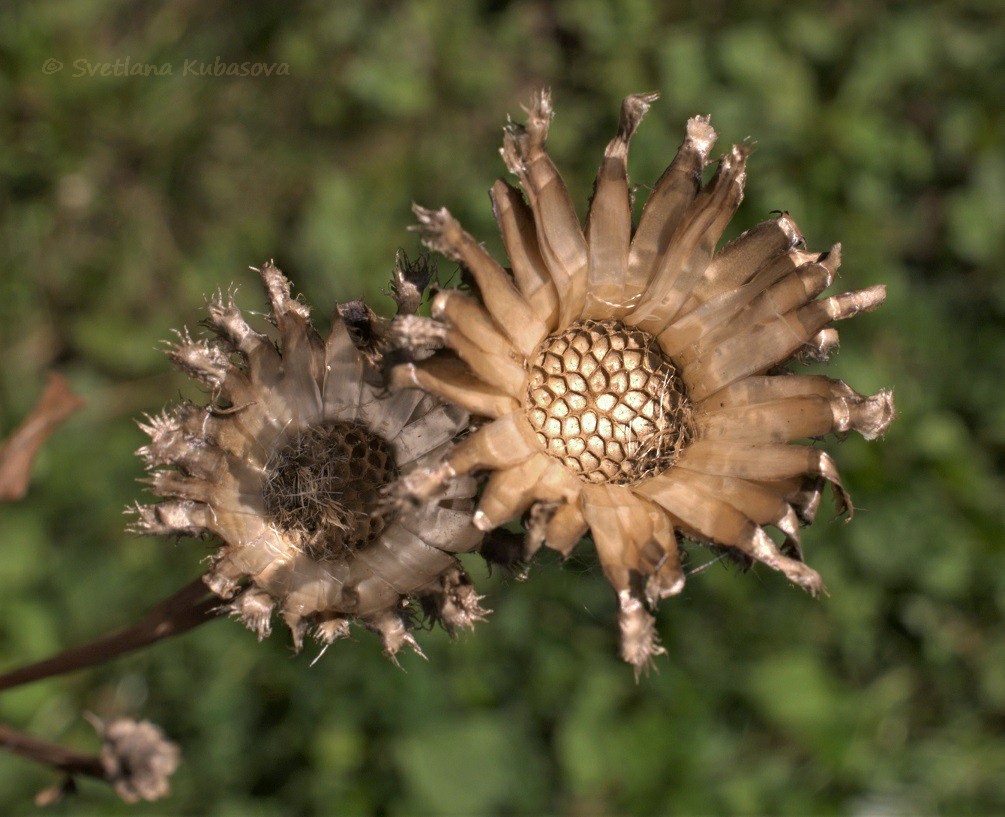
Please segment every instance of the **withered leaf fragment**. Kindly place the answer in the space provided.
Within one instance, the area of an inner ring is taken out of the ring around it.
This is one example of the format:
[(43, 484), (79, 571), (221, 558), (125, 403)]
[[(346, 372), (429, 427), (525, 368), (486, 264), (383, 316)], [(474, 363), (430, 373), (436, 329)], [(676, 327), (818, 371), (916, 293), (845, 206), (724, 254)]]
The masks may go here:
[(50, 371), (46, 387), (35, 406), (24, 421), (8, 438), (0, 449), (0, 501), (9, 502), (22, 499), (26, 493), (30, 482), (32, 467), (38, 451), (55, 429), (75, 411), (84, 405), (84, 400), (73, 392), (66, 380), (58, 373)]

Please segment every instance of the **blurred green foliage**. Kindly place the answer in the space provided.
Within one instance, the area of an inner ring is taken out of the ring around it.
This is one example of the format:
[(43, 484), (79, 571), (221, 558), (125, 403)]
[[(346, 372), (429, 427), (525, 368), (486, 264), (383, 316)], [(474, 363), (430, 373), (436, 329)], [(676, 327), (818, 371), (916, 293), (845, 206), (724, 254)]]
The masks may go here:
[[(39, 658), (125, 622), (199, 572), (204, 544), (127, 537), (120, 509), (142, 495), (134, 418), (191, 391), (156, 349), (171, 327), (200, 320), (204, 294), (235, 281), (245, 307), (264, 305), (249, 266), (273, 256), (323, 317), (336, 300), (366, 295), (379, 310), (396, 247), (414, 251), (409, 202), (449, 206), (472, 232), (500, 251), (485, 192), (504, 169), (496, 153), (502, 122), (541, 84), (552, 86), (558, 113), (549, 145), (577, 200), (584, 204), (623, 94), (657, 88), (662, 94), (633, 144), (633, 179), (655, 180), (680, 143), (685, 117), (710, 112), (722, 142), (756, 139), (746, 197), (732, 234), (783, 208), (793, 214), (815, 249), (844, 242), (843, 288), (889, 284), (886, 307), (842, 326), (843, 350), (827, 369), (867, 393), (893, 385), (900, 415), (884, 442), (831, 444), (859, 510), (850, 526), (832, 520), (828, 508), (806, 536), (807, 557), (825, 576), (832, 596), (819, 604), (760, 568), (743, 577), (719, 564), (693, 577), (684, 595), (663, 605), (658, 623), (669, 654), (638, 686), (616, 655), (613, 599), (586, 546), (564, 565), (545, 557), (520, 584), (470, 564), (496, 613), (474, 634), (452, 642), (441, 632), (423, 634), (429, 663), (405, 656), (403, 672), (384, 659), (373, 636), (334, 646), (314, 667), (278, 633), (262, 645), (234, 622), (221, 621), (100, 669), (14, 691), (0, 697), (0, 718), (19, 728), (84, 749), (97, 747), (80, 711), (150, 717), (182, 744), (185, 757), (170, 801), (127, 808), (94, 783), (53, 814), (315, 814), (982, 814), (1005, 811), (1005, 279), (1000, 272), (1005, 215), (1000, 4), (992, 2), (795, 4), (773, 0), (688, 3), (629, 0), (247, 4), (68, 0), (6, 4), (0, 12), (0, 264), (0, 431), (9, 431), (32, 404), (50, 367), (62, 370), (90, 403), (44, 449), (28, 499), (0, 509), (0, 658), (4, 667)], [(22, 814), (53, 775), (14, 757), (0, 755), (0, 812)], [(286, 63), (289, 75), (266, 77), (185, 76), (185, 60), (212, 61)], [(173, 65), (171, 76), (87, 76), (87, 66), (125, 61)]]

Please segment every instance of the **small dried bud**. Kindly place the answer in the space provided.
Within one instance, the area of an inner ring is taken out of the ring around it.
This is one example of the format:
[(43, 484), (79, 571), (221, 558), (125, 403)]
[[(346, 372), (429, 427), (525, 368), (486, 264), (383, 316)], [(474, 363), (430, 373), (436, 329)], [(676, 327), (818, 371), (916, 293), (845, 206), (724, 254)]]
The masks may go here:
[(94, 717), (92, 721), (104, 742), (100, 756), (108, 780), (122, 800), (131, 804), (142, 800), (153, 801), (164, 797), (170, 792), (169, 779), (180, 763), (180, 751), (176, 745), (168, 740), (161, 729), (149, 721), (135, 721), (131, 719), (121, 719), (105, 724)]

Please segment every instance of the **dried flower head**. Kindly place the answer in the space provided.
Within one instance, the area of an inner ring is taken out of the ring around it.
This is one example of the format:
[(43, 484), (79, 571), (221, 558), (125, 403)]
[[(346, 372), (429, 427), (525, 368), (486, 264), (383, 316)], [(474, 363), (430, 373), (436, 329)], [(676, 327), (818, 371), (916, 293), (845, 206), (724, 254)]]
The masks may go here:
[(277, 607), (299, 647), (308, 631), (324, 645), (347, 634), (353, 619), (380, 633), (387, 652), (393, 655), (405, 644), (419, 651), (409, 630), (412, 598), (450, 629), (471, 626), (483, 614), (471, 584), (453, 554), (476, 548), (483, 535), (470, 521), (475, 481), (462, 480), (433, 502), (403, 508), (386, 500), (391, 485), (410, 471), (433, 464), (468, 422), (464, 411), (417, 392), (387, 393), (374, 360), (375, 350), (364, 356), (354, 344), (345, 321), (336, 310), (326, 341), (313, 328), (306, 305), (291, 297), (290, 283), (270, 261), (261, 270), (280, 344), (249, 326), (230, 294), (211, 299), (207, 324), (216, 337), (197, 341), (185, 329), (167, 350), (174, 363), (212, 391), (208, 406), (181, 403), (141, 425), (151, 442), (139, 451), (151, 472), (152, 491), (166, 501), (137, 509), (136, 531), (149, 534), (215, 535), (224, 541), (206, 578), (212, 591), (231, 602), (231, 611), (261, 638), (269, 634), (273, 612)]
[(181, 755), (178, 747), (166, 738), (162, 730), (150, 721), (137, 721), (130, 719), (118, 719), (106, 724), (92, 716), (91, 721), (103, 740), (100, 758), (107, 779), (113, 786), (117, 794), (127, 803), (135, 803), (141, 800), (151, 801), (161, 799), (170, 793), (170, 779), (180, 763)]
[[(632, 95), (623, 102), (619, 129), (602, 159), (585, 231), (544, 145), (553, 111), (545, 91), (534, 99), (526, 126), (507, 125), (501, 154), (526, 196), (500, 179), (490, 192), (512, 269), (504, 270), (446, 210), (415, 209), (424, 243), (466, 267), (481, 302), (456, 291), (440, 292), (433, 305), (451, 351), (394, 370), (395, 385), (420, 387), (492, 420), (449, 452), (442, 466), (411, 482), (417, 495), (431, 495), (454, 475), (491, 471), (475, 520), (486, 531), (532, 509), (528, 554), (543, 542), (566, 554), (589, 530), (607, 576), (619, 595), (623, 657), (640, 669), (660, 650), (646, 605), (680, 592), (685, 584), (677, 543), (680, 534), (766, 564), (815, 595), (825, 590), (820, 575), (802, 562), (798, 526), (813, 520), (825, 481), (833, 485), (841, 510), (851, 510), (832, 458), (818, 449), (789, 442), (855, 429), (871, 440), (884, 432), (894, 415), (890, 391), (863, 398), (840, 381), (818, 376), (796, 376), (781, 368), (795, 356), (825, 359), (838, 338), (830, 323), (877, 307), (886, 296), (883, 286), (821, 299), (841, 261), (839, 245), (824, 253), (806, 252), (798, 228), (786, 213), (762, 223), (716, 252), (716, 245), (742, 198), (748, 149), (734, 146), (720, 161), (711, 182), (701, 186), (701, 173), (716, 137), (707, 117), (692, 118), (680, 151), (650, 194), (637, 225), (633, 226), (627, 160), (630, 139), (656, 95)], [(780, 548), (764, 531), (771, 524), (785, 537)]]

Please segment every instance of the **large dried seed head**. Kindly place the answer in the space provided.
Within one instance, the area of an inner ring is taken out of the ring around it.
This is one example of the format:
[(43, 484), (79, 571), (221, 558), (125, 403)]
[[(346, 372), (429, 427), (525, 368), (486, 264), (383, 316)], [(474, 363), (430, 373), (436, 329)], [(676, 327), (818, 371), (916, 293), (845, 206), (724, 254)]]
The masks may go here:
[[(688, 121), (686, 138), (634, 221), (628, 167), (629, 142), (654, 94), (633, 94), (624, 99), (617, 131), (603, 152), (585, 224), (544, 145), (554, 111), (545, 91), (533, 98), (525, 125), (509, 123), (504, 132), (502, 157), (525, 194), (499, 180), (490, 193), (511, 269), (498, 262), (445, 210), (415, 209), (425, 245), (462, 264), (477, 284), (474, 296), (438, 295), (433, 315), (447, 325), (446, 351), (401, 368), (392, 381), (439, 395), (488, 420), (447, 454), (445, 464), (410, 480), (406, 489), (417, 499), (435, 494), (449, 475), (489, 474), (473, 523), (487, 533), (522, 515), (529, 531), (525, 545), (485, 540), (493, 559), (511, 565), (545, 545), (566, 556), (588, 532), (608, 579), (619, 595), (622, 656), (641, 671), (660, 650), (648, 605), (681, 592), (686, 581), (678, 542), (685, 537), (731, 551), (742, 564), (763, 563), (814, 595), (823, 591), (821, 576), (801, 562), (799, 523), (813, 521), (825, 482), (834, 489), (841, 512), (852, 508), (834, 462), (827, 454), (804, 441), (855, 430), (870, 440), (882, 435), (895, 414), (891, 392), (862, 396), (838, 380), (787, 371), (792, 359), (826, 359), (838, 342), (834, 322), (874, 309), (886, 297), (883, 286), (821, 298), (840, 264), (840, 246), (822, 254), (808, 251), (792, 218), (780, 212), (721, 247), (728, 223), (743, 199), (749, 145), (732, 146), (706, 184), (704, 170), (716, 135), (706, 116)], [(784, 539), (779, 546), (763, 529), (774, 526)]]
[(300, 432), (273, 453), (267, 464), (263, 495), (267, 512), (276, 524), (300, 537), (301, 546), (318, 556), (344, 554), (357, 551), (377, 538), (385, 528), (389, 520), (382, 498), (386, 489), (397, 476), (393, 451), (389, 443), (360, 424), (340, 422), (329, 422)]
[(527, 391), (528, 416), (542, 446), (587, 482), (629, 485), (662, 472), (671, 466), (692, 437), (691, 406), (673, 362), (665, 356), (655, 338), (645, 331), (628, 327), (618, 320), (585, 320), (543, 340), (531, 367)]

